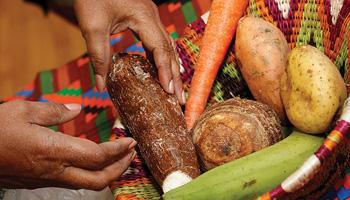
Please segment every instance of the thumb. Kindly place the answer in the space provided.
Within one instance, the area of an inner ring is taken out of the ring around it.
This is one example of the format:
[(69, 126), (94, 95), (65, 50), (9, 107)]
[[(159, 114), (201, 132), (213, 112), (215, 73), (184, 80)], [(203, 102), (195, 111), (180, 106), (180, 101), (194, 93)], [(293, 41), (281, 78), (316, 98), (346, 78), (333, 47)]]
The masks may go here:
[(79, 104), (61, 104), (49, 102), (48, 103), (36, 102), (24, 101), (23, 104), (26, 104), (25, 105), (21, 107), (24, 108), (21, 113), (24, 115), (25, 121), (35, 124), (43, 126), (48, 126), (60, 124), (69, 121), (75, 117), (80, 113), (81, 109), (81, 105)]

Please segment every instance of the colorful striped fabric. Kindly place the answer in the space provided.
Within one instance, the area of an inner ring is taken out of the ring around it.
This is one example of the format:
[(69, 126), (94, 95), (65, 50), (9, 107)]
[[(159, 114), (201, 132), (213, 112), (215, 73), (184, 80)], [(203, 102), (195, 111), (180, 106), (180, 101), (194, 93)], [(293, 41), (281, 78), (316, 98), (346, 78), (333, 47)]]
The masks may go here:
[[(14, 96), (3, 99), (3, 102), (15, 100), (26, 100), (46, 102), (69, 103), (78, 103), (82, 105), (83, 109), (81, 113), (73, 120), (65, 124), (49, 127), (54, 130), (63, 132), (76, 137), (86, 138), (98, 143), (115, 139), (121, 137), (125, 137), (126, 133), (123, 129), (117, 128), (113, 128), (117, 115), (107, 92), (99, 93), (95, 87), (92, 64), (87, 56), (83, 56), (60, 67), (52, 70), (42, 72), (38, 74), (33, 82), (23, 89), (17, 92)], [(110, 186), (117, 199), (159, 199), (161, 194), (160, 189), (151, 176), (145, 164), (138, 158), (137, 156), (128, 169), (119, 180), (114, 182)], [(162, 21), (166, 28), (173, 38), (178, 38), (179, 35), (188, 24), (196, 19), (209, 9), (211, 0), (185, 0), (180, 2), (166, 3), (159, 7), (160, 14)], [(114, 52), (125, 51), (129, 53), (145, 54), (140, 42), (128, 31), (124, 33), (111, 36), (112, 49)], [(0, 190), (0, 197), (3, 195), (2, 190)]]
[[(88, 139), (98, 143), (126, 136), (128, 134), (119, 122), (115, 123), (117, 115), (108, 96), (107, 92), (97, 92), (93, 75), (92, 65), (85, 54), (84, 56), (56, 69), (39, 73), (33, 82), (15, 95), (3, 100), (8, 101), (17, 99), (39, 101), (49, 101), (61, 103), (79, 103), (83, 106), (83, 110), (77, 118), (65, 124), (51, 127), (53, 129), (74, 136)], [(350, 33), (350, 0), (250, 0), (247, 14), (261, 17), (273, 23), (280, 28), (285, 35), (291, 47), (302, 44), (312, 44), (319, 48), (334, 61), (344, 76), (345, 80), (349, 83), (350, 70), (348, 70), (350, 54), (348, 54)], [(209, 9), (211, 0), (184, 0), (180, 2), (174, 1), (164, 4), (159, 7), (161, 18), (167, 30), (173, 38), (177, 38), (177, 50), (180, 56), (182, 67), (181, 71), (185, 89), (188, 89), (193, 72), (193, 68), (199, 52), (199, 45), (204, 31), (207, 14), (200, 18)], [(159, 187), (155, 183), (145, 165), (140, 158), (135, 158), (130, 167), (119, 180), (111, 184), (111, 188), (115, 195), (116, 199), (159, 199), (161, 194)], [(213, 88), (210, 103), (238, 96), (250, 98), (250, 94), (237, 68), (232, 43), (232, 47), (218, 75)], [(131, 53), (144, 54), (141, 43), (129, 32), (111, 36), (112, 50), (116, 52), (124, 51)], [(323, 199), (345, 199), (350, 198), (350, 170), (348, 169), (342, 179), (325, 195)], [(331, 149), (341, 136), (336, 130), (330, 134), (325, 142), (325, 146)]]

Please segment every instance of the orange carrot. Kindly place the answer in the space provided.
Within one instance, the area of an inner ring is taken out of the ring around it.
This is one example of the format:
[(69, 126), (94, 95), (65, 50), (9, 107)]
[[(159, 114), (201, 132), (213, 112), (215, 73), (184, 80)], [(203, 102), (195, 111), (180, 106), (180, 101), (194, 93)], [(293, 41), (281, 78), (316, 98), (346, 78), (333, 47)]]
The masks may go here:
[(194, 75), (191, 84), (189, 98), (186, 104), (185, 117), (188, 130), (192, 128), (195, 122), (204, 111), (214, 80), (226, 54), (233, 37), (238, 24), (239, 19), (242, 17), (248, 4), (248, 0), (213, 0), (211, 7), (208, 21), (202, 40), (198, 62), (196, 63)]

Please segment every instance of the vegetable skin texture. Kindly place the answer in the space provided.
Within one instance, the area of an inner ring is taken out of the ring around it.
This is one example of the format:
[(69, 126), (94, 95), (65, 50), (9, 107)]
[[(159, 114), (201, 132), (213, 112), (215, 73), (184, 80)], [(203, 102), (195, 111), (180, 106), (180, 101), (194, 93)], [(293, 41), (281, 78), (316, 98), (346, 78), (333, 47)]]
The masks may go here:
[(204, 112), (209, 95), (216, 76), (231, 43), (239, 20), (244, 13), (248, 4), (248, 0), (213, 0), (208, 21), (200, 47), (200, 54), (197, 62), (195, 66), (195, 70), (190, 89), (189, 98), (186, 104), (185, 116), (187, 128), (191, 129), (196, 121), (200, 116)]
[(120, 115), (123, 122), (129, 130), (137, 142), (141, 154), (156, 181), (163, 187), (163, 182), (170, 173), (177, 171), (183, 172), (193, 179), (198, 176), (200, 172), (193, 143), (192, 143), (190, 134), (186, 129), (184, 117), (178, 101), (176, 97), (165, 92), (158, 82), (156, 68), (152, 65), (143, 57), (139, 55), (117, 54), (113, 58), (114, 64), (110, 69), (107, 78), (107, 88), (112, 100)]
[(243, 200), (256, 198), (257, 196), (269, 191), (279, 184), (302, 164), (313, 152), (317, 150), (322, 143), (324, 138), (306, 134), (300, 132), (294, 131), (290, 136), (279, 142), (271, 146), (241, 158), (217, 167), (204, 173), (189, 183), (164, 194), (163, 197), (164, 200), (191, 200), (195, 199), (206, 200)]
[(288, 64), (286, 71), (283, 75), (281, 81), (281, 93), (283, 102), (285, 106), (287, 115), (291, 123), (300, 130), (307, 133), (316, 134), (321, 134), (327, 131), (332, 124), (334, 117), (343, 104), (347, 96), (347, 92), (345, 83), (338, 69), (330, 59), (315, 47), (308, 45), (304, 45), (295, 48), (289, 53)]
[(283, 33), (276, 27), (272, 24), (262, 19), (248, 16), (241, 19), (237, 29), (236, 44), (235, 49), (238, 62), (241, 72), (251, 92), (256, 100), (268, 105), (275, 110), (283, 124), (286, 124), (287, 120), (280, 93), (280, 79), (286, 68), (288, 56), (290, 49)]
[(274, 144), (282, 139), (282, 130), (279, 118), (275, 112), (268, 106), (259, 102), (251, 100), (237, 98), (233, 98), (222, 102), (215, 104), (207, 109), (197, 122), (192, 131), (192, 136), (202, 169), (209, 170), (213, 168), (257, 151)]

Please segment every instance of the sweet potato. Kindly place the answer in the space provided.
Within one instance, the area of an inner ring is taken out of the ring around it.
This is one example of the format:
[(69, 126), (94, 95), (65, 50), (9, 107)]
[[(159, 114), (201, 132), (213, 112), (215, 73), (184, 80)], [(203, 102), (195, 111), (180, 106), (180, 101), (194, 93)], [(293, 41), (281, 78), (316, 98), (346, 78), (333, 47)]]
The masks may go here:
[(287, 119), (280, 94), (280, 79), (287, 66), (287, 60), (290, 49), (286, 40), (282, 32), (272, 24), (259, 18), (251, 17), (246, 17), (241, 19), (237, 29), (235, 48), (237, 58), (243, 77), (247, 83), (249, 88), (256, 100), (266, 104), (273, 108), (284, 123)]

